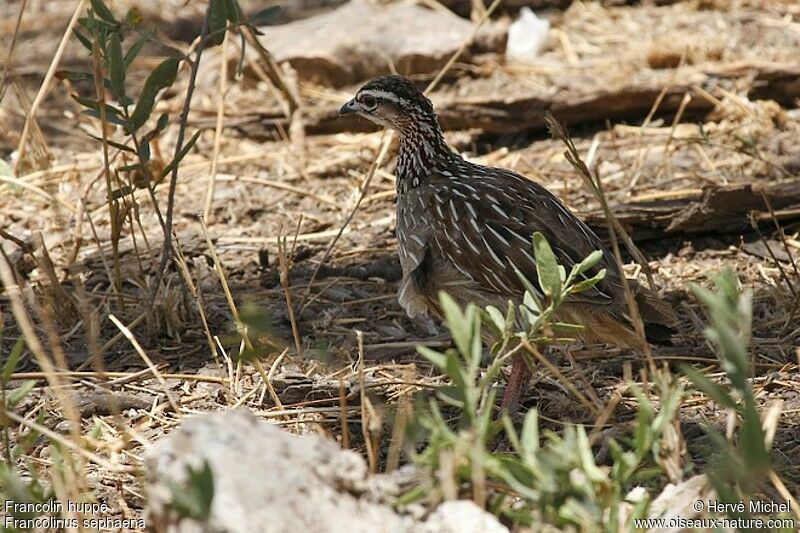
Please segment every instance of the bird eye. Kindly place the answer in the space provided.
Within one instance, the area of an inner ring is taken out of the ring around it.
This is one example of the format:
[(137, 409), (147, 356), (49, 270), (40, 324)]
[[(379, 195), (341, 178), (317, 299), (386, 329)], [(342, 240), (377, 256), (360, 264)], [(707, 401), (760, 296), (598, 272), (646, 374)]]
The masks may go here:
[(374, 110), (377, 106), (378, 103), (376, 98), (370, 95), (363, 95), (360, 100), (360, 102), (365, 110), (370, 111)]

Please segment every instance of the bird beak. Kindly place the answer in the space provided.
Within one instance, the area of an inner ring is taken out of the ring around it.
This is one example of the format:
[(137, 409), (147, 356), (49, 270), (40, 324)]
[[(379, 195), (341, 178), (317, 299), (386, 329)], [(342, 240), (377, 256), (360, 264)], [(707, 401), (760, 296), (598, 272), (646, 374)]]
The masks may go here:
[(339, 114), (342, 115), (357, 113), (358, 111), (358, 105), (355, 99), (351, 99), (343, 105), (340, 109)]

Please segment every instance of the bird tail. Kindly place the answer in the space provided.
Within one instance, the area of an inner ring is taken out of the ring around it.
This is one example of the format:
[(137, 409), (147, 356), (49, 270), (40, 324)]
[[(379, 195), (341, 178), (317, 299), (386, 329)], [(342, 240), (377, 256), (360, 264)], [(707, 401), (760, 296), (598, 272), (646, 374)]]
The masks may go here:
[(672, 335), (676, 333), (677, 318), (672, 307), (661, 299), (652, 291), (648, 288), (640, 285), (637, 282), (634, 287), (635, 293), (635, 297), (639, 312), (645, 327), (645, 335), (649, 343), (658, 344), (668, 343)]
[[(584, 329), (579, 335), (585, 342), (602, 342), (626, 346), (635, 350), (641, 350), (645, 348), (643, 340), (636, 330), (627, 312), (627, 305), (623, 301), (619, 303), (620, 309), (619, 313), (609, 312), (607, 308), (583, 304), (565, 304), (559, 310), (560, 320), (584, 325)], [(677, 319), (671, 306), (660, 299), (654, 292), (632, 280), (629, 280), (645, 330), (647, 342), (653, 344), (668, 344), (671, 337), (676, 331), (674, 328), (677, 323)]]

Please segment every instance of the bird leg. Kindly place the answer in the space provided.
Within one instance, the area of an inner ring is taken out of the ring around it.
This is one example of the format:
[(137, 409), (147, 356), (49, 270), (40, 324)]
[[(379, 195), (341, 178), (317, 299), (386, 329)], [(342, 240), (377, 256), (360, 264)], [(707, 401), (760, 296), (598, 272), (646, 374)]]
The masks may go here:
[(521, 394), (526, 387), (531, 377), (530, 371), (523, 355), (518, 353), (512, 357), (512, 367), (501, 404), (501, 411), (512, 413), (518, 408)]

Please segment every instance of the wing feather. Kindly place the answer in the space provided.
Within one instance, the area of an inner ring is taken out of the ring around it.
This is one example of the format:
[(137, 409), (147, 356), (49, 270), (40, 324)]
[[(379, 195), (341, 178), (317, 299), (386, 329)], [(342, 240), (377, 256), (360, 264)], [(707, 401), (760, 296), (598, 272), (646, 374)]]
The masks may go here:
[(600, 304), (622, 301), (620, 276), (615, 262), (598, 237), (551, 193), (538, 184), (510, 171), (463, 162), (457, 172), (451, 171), (458, 179), (434, 173), (429, 182), (434, 192), (429, 196), (428, 219), (431, 223), (430, 231), (438, 235), (446, 234), (448, 238), (439, 238), (428, 244), (436, 247), (439, 256), (451, 259), (462, 273), (503, 297), (518, 296), (525, 290), (514, 267), (537, 287), (536, 262), (533, 254), (532, 235), (535, 231), (543, 232), (560, 263), (568, 270), (595, 250), (604, 250), (604, 257), (586, 275), (591, 276), (604, 267), (608, 273), (603, 281), (574, 300)]

